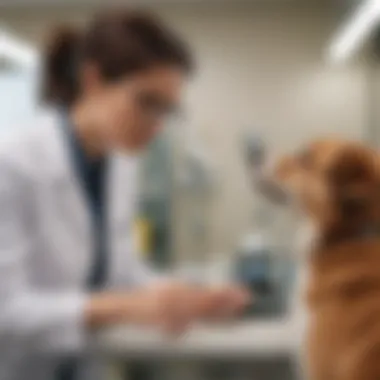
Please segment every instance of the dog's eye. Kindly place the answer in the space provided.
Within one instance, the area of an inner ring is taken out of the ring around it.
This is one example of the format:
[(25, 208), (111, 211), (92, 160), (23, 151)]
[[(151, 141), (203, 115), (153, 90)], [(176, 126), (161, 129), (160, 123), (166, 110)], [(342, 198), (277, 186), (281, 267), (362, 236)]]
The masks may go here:
[(312, 156), (310, 151), (309, 150), (305, 150), (301, 152), (300, 152), (298, 156), (298, 161), (302, 167), (310, 169), (311, 168), (313, 163), (312, 160)]

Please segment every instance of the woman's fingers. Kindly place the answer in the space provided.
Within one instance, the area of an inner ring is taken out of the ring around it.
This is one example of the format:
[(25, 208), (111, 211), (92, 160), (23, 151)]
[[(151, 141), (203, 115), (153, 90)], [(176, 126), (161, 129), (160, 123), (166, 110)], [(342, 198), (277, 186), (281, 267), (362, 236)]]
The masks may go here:
[(182, 286), (169, 286), (158, 289), (153, 289), (130, 296), (127, 303), (128, 313), (131, 319), (140, 324), (148, 324), (155, 325), (162, 328), (168, 333), (176, 335), (181, 334), (195, 323), (204, 320), (222, 320), (236, 316), (251, 302), (252, 298), (250, 294), (244, 289), (233, 287), (228, 287), (216, 289), (204, 289)]
[(195, 322), (205, 320), (223, 320), (235, 317), (241, 313), (252, 301), (252, 297), (250, 293), (244, 289), (233, 287), (228, 287), (217, 289), (191, 289), (181, 294), (178, 294), (179, 297), (169, 310), (169, 318), (171, 318), (174, 324), (178, 323), (183, 326), (189, 326)]
[(244, 289), (232, 287), (229, 287), (220, 289), (210, 290), (204, 296), (202, 301), (203, 303), (201, 307), (201, 317), (208, 319), (222, 319), (234, 317), (242, 312), (247, 305), (252, 301), (252, 296)]

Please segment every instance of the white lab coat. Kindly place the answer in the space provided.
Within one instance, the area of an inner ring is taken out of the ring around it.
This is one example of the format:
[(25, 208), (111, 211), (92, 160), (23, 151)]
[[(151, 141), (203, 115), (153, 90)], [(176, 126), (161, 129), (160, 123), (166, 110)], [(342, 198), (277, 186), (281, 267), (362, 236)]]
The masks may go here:
[[(90, 216), (80, 184), (74, 174), (57, 115), (49, 112), (31, 127), (14, 136), (0, 142), (0, 380), (53, 380), (52, 372), (64, 353), (80, 353), (83, 357), (80, 379), (102, 379), (101, 359), (92, 357), (91, 336), (83, 324), (83, 310), (89, 295), (84, 285), (93, 261), (93, 237)], [(132, 236), (132, 225), (136, 207), (138, 158), (114, 155), (111, 160), (107, 191), (109, 272), (109, 288), (121, 288), (143, 285), (154, 278), (135, 252)]]

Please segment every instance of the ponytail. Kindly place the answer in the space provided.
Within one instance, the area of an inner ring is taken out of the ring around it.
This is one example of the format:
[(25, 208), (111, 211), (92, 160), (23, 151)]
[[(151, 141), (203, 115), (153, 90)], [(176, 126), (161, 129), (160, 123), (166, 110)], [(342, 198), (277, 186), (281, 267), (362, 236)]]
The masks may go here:
[(78, 55), (81, 36), (79, 31), (73, 28), (67, 27), (59, 27), (53, 34), (47, 46), (43, 60), (42, 85), (42, 98), (44, 102), (60, 105), (70, 105), (75, 99), (78, 89), (77, 66), (79, 63)]

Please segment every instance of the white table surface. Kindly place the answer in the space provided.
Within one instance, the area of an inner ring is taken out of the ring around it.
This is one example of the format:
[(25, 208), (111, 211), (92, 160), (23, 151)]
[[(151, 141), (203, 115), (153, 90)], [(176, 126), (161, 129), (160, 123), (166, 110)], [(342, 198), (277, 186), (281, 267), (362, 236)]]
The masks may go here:
[(285, 320), (264, 321), (255, 320), (251, 321), (243, 321), (228, 325), (201, 326), (195, 327), (184, 336), (177, 338), (170, 338), (157, 330), (143, 329), (122, 326), (105, 331), (96, 336), (101, 350), (108, 354), (127, 358), (142, 357), (156, 357), (163, 358), (184, 357), (194, 357), (202, 359), (223, 358), (229, 359), (238, 358), (283, 356), (284, 355), (293, 355), (297, 347), (297, 340), (294, 334), (295, 330)]

